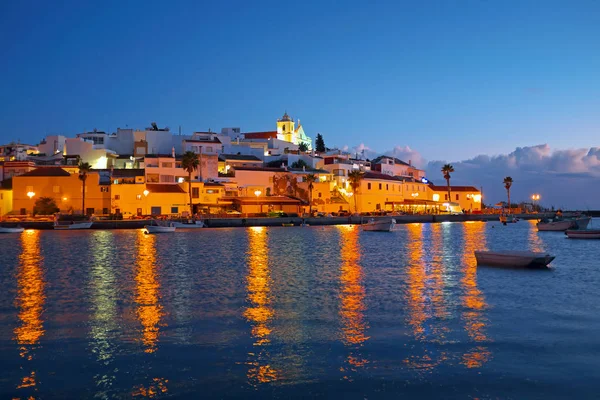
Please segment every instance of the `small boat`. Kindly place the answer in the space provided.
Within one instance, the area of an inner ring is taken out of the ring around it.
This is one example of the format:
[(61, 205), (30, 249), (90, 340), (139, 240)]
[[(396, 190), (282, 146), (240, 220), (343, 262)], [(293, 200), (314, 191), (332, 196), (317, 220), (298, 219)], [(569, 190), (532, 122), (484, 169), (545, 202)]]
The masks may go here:
[(499, 220), (500, 222), (504, 224), (511, 223), (515, 223), (519, 221), (519, 220), (517, 217), (513, 216), (500, 215)]
[(600, 239), (600, 229), (574, 229), (572, 230), (570, 229), (565, 231), (565, 235), (566, 234), (568, 238), (579, 239)]
[(475, 251), (475, 257), (477, 261), (477, 265), (507, 267), (535, 268), (536, 267), (545, 267), (556, 258), (546, 253), (537, 252), (517, 251), (496, 252), (484, 251)]
[(24, 228), (22, 227), (0, 227), (0, 233), (20, 233), (24, 231)]
[(57, 230), (71, 230), (86, 229), (90, 229), (93, 224), (93, 221), (89, 221), (75, 222), (73, 221), (69, 222), (65, 221), (61, 222), (59, 221), (55, 221), (54, 224), (54, 229)]
[(587, 216), (583, 215), (585, 216), (582, 216), (575, 218), (575, 223), (577, 227), (577, 229), (584, 230), (586, 229), (591, 220), (591, 217)]
[(575, 220), (542, 220), (536, 224), (538, 231), (565, 231), (576, 226)]
[(189, 220), (185, 222), (172, 222), (173, 224), (176, 228), (185, 229), (193, 229), (202, 228), (206, 227), (206, 226), (203, 221), (199, 220)]
[(166, 233), (175, 232), (176, 228), (176, 227), (173, 222), (170, 222), (166, 223), (162, 222), (159, 223), (153, 220), (153, 224), (144, 226), (146, 235), (147, 234)]
[(372, 218), (365, 224), (361, 225), (363, 231), (376, 231), (389, 232), (393, 231), (396, 224), (396, 219), (386, 220), (381, 220), (377, 221)]

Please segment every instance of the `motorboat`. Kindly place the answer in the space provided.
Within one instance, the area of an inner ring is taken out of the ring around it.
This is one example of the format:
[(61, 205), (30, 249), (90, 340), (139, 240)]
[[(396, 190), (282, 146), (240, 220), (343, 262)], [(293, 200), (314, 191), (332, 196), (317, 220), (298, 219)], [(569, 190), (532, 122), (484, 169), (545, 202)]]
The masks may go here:
[(568, 238), (579, 239), (600, 239), (600, 229), (570, 229), (565, 231), (565, 235), (566, 234)]
[(78, 222), (72, 221), (55, 221), (54, 224), (54, 229), (57, 230), (73, 230), (86, 229), (90, 229), (93, 224), (93, 221), (82, 221)]
[(176, 228), (185, 229), (193, 229), (202, 228), (206, 227), (206, 226), (203, 221), (199, 220), (188, 220), (184, 222), (172, 222), (173, 224)]
[(396, 219), (386, 220), (376, 220), (372, 218), (366, 223), (361, 225), (363, 231), (376, 231), (389, 232), (393, 231), (396, 224)]
[(176, 228), (176, 227), (173, 222), (160, 222), (153, 221), (153, 224), (144, 226), (145, 232), (147, 234), (166, 233), (175, 232)]
[(575, 218), (575, 222), (577, 227), (577, 229), (584, 230), (586, 229), (588, 225), (591, 221), (591, 217), (587, 216), (583, 215), (585, 216), (582, 216)]
[(24, 228), (22, 227), (0, 227), (0, 233), (20, 233), (24, 231)]
[(500, 222), (504, 224), (511, 223), (515, 223), (519, 221), (519, 219), (518, 218), (514, 216), (500, 215), (499, 220)]
[(475, 256), (478, 266), (520, 267), (525, 268), (547, 267), (548, 264), (555, 259), (555, 257), (543, 252), (511, 251), (500, 252), (482, 251), (475, 251)]
[(536, 224), (538, 231), (565, 231), (576, 226), (576, 222), (573, 220), (542, 220)]

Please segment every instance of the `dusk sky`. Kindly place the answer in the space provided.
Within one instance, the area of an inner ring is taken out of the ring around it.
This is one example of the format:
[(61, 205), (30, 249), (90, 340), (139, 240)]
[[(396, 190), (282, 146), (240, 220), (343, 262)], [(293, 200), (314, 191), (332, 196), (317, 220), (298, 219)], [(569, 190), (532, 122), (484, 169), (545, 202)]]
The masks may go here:
[[(95, 128), (109, 132), (125, 126), (143, 128), (153, 122), (186, 132), (239, 126), (244, 131), (272, 130), (284, 111), (301, 120), (308, 135), (323, 134), (328, 147), (366, 146), (375, 153), (391, 152), (396, 146), (418, 153), (425, 167), (427, 162), (439, 160), (458, 162), (484, 155), (508, 155), (518, 147), (545, 145), (548, 158), (556, 151), (591, 148), (600, 145), (600, 4), (596, 1), (559, 2), (547, 1), (489, 2), (479, 1), (407, 3), (307, 2), (286, 5), (281, 2), (80, 2), (4, 1), (0, 6), (0, 46), (3, 51), (0, 66), (0, 122), (3, 127), (2, 142), (17, 140), (35, 144), (47, 134), (72, 135)], [(600, 166), (597, 156), (587, 161), (591, 169), (576, 172), (594, 174)]]

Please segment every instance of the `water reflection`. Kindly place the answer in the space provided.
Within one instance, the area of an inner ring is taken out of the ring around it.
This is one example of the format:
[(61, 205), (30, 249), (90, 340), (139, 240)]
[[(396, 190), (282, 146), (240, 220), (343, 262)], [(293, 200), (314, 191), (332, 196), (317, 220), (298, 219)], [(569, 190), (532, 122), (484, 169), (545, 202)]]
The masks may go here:
[(269, 363), (270, 357), (267, 346), (270, 342), (271, 329), (270, 325), (274, 315), (270, 290), (271, 279), (268, 261), (268, 254), (267, 231), (265, 227), (253, 227), (248, 229), (248, 246), (247, 259), (248, 265), (247, 288), (247, 298), (249, 305), (244, 312), (244, 316), (252, 325), (251, 335), (254, 340), (255, 351), (250, 353), (248, 362), (249, 368), (247, 375), (251, 384), (263, 383), (275, 381), (278, 375), (276, 370)]
[[(19, 346), (19, 353), (23, 360), (32, 361), (34, 356), (34, 351), (45, 332), (43, 324), (43, 316), (45, 297), (44, 291), (45, 284), (42, 266), (43, 259), (40, 253), (40, 231), (34, 230), (26, 230), (21, 235), (21, 254), (19, 258), (19, 267), (17, 275), (17, 290), (16, 305), (18, 309), (19, 326), (14, 329), (14, 339)], [(31, 366), (23, 365), (22, 370), (31, 370), (27, 375), (23, 377), (16, 389), (32, 388), (37, 391), (36, 371)]]
[(114, 381), (116, 368), (110, 368), (115, 360), (115, 351), (118, 345), (117, 300), (118, 300), (117, 283), (112, 261), (113, 249), (113, 233), (108, 231), (95, 231), (91, 239), (91, 252), (93, 256), (93, 262), (89, 277), (89, 284), (91, 300), (90, 333), (90, 347), (98, 363), (107, 369), (94, 377), (98, 391), (95, 396), (106, 399)]
[(491, 353), (484, 344), (489, 341), (485, 331), (486, 325), (486, 320), (484, 316), (484, 311), (487, 306), (483, 294), (477, 287), (477, 263), (474, 255), (474, 251), (479, 250), (487, 250), (486, 245), (485, 224), (478, 222), (466, 223), (462, 224), (464, 249), (462, 254), (463, 276), (461, 282), (464, 291), (462, 302), (465, 309), (463, 316), (465, 323), (465, 329), (471, 341), (475, 342), (477, 345), (462, 356), (462, 364), (469, 368), (478, 368), (491, 359)]
[(160, 286), (157, 279), (155, 266), (156, 260), (156, 235), (145, 235), (142, 231), (138, 231), (137, 241), (136, 245), (137, 251), (137, 272), (135, 277), (136, 285), (136, 294), (135, 301), (138, 305), (137, 312), (137, 316), (142, 326), (142, 333), (141, 340), (145, 348), (145, 353), (152, 353), (156, 350), (159, 334), (159, 329), (163, 313), (163, 309), (159, 302), (159, 292)]
[(530, 250), (536, 252), (545, 252), (544, 244), (539, 235), (537, 228), (537, 224), (538, 220), (529, 220), (525, 221), (529, 224), (529, 233), (528, 237), (529, 245)]
[(340, 315), (342, 327), (342, 339), (345, 345), (349, 350), (349, 354), (346, 360), (352, 370), (367, 365), (367, 360), (358, 352), (362, 346), (369, 338), (366, 333), (369, 327), (364, 314), (365, 308), (365, 290), (362, 283), (363, 277), (363, 271), (359, 263), (361, 252), (358, 240), (359, 236), (359, 229), (354, 225), (339, 226), (341, 254), (340, 283)]

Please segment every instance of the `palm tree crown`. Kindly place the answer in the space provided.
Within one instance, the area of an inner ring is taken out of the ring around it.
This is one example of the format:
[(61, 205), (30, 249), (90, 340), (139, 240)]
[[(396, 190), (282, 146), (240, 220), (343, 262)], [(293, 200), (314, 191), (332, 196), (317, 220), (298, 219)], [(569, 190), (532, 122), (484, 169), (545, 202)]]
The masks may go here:
[(505, 189), (507, 190), (508, 204), (508, 209), (510, 213), (511, 206), (510, 193), (510, 189), (512, 185), (513, 181), (512, 177), (508, 176), (506, 177), (505, 177), (503, 181)]
[(182, 158), (182, 167), (188, 174), (188, 187), (189, 199), (190, 215), (193, 214), (192, 193), (192, 186), (191, 182), (192, 178), (192, 173), (200, 166), (200, 162), (198, 158), (197, 154), (191, 151), (186, 151)]
[(356, 198), (361, 182), (364, 178), (364, 172), (360, 171), (359, 169), (351, 171), (348, 175), (348, 179), (352, 188), (354, 193), (355, 211), (356, 213), (357, 211), (357, 200)]

